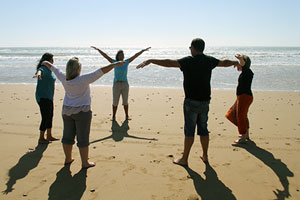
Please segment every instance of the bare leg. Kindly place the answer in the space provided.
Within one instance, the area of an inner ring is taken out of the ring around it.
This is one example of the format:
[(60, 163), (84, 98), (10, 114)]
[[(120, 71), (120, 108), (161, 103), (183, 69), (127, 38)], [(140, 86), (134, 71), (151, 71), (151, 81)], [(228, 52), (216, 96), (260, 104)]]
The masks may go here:
[(190, 151), (194, 141), (194, 137), (185, 137), (184, 142), (184, 151), (182, 157), (178, 159), (174, 159), (173, 162), (174, 163), (180, 165), (188, 165), (188, 159)]
[(115, 121), (116, 118), (117, 106), (112, 106), (113, 112), (112, 121)]
[(40, 144), (49, 144), (49, 141), (44, 138), (45, 132), (46, 131), (40, 131), (40, 134), (38, 142)]
[(202, 147), (203, 153), (201, 157), (201, 158), (205, 163), (208, 162), (208, 154), (209, 140), (209, 136), (200, 136), (200, 140)]
[(126, 118), (126, 120), (132, 120), (129, 118), (128, 109), (128, 105), (124, 105), (124, 109)]
[(48, 128), (47, 131), (47, 140), (50, 141), (55, 141), (60, 139), (58, 139), (53, 137), (52, 134), (52, 128)]
[(88, 159), (89, 148), (88, 146), (86, 147), (79, 147), (80, 154), (82, 162), (82, 168), (86, 168), (93, 167), (96, 165), (94, 162), (89, 162)]
[(63, 148), (65, 155), (65, 165), (67, 164), (71, 164), (74, 160), (72, 157), (72, 149), (73, 145), (67, 144), (63, 144)]

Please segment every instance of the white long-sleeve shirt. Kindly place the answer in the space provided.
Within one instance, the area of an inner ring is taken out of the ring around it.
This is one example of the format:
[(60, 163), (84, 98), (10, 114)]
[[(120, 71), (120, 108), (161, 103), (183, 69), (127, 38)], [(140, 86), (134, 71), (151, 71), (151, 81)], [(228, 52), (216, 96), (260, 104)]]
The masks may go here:
[(77, 77), (71, 80), (66, 80), (66, 77), (64, 73), (54, 66), (53, 67), (52, 65), (51, 70), (61, 82), (65, 90), (65, 95), (63, 103), (64, 106), (73, 107), (90, 106), (91, 102), (90, 91), (90, 87), (89, 85), (98, 79), (104, 74), (101, 69), (99, 69), (93, 72), (86, 74), (77, 76)]

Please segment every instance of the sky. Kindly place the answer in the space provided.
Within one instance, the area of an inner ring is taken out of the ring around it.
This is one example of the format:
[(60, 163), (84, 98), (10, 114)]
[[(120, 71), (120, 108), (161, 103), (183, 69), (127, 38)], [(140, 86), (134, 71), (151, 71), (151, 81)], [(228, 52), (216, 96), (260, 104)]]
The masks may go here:
[(184, 47), (189, 46), (192, 38), (203, 38), (208, 46), (300, 46), (300, 0), (294, 0), (164, 0), (53, 0), (49, 1), (39, 0), (0, 0), (0, 47), (58, 47), (62, 46), (71, 47), (83, 47), (93, 45), (104, 47)]

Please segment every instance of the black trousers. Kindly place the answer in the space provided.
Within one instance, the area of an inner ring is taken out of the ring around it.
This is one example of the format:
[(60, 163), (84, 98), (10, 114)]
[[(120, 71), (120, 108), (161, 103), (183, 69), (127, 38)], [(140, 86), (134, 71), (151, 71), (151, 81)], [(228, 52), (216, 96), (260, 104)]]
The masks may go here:
[(41, 131), (45, 131), (47, 129), (52, 128), (53, 112), (53, 101), (48, 99), (41, 98), (39, 104), (41, 116), (42, 118), (39, 130)]

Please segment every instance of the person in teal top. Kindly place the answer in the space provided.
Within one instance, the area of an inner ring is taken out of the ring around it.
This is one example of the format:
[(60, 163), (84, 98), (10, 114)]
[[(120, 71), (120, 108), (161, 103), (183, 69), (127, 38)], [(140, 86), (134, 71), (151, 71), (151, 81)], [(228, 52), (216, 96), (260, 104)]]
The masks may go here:
[(128, 104), (129, 86), (127, 77), (128, 67), (129, 63), (130, 63), (144, 52), (149, 50), (152, 47), (149, 47), (140, 51), (128, 59), (124, 60), (124, 54), (123, 50), (119, 50), (116, 55), (116, 59), (113, 59), (97, 47), (92, 46), (90, 47), (96, 50), (105, 58), (111, 63), (113, 63), (119, 61), (125, 61), (125, 64), (121, 66), (118, 66), (114, 68), (114, 73), (113, 94), (113, 103), (112, 108), (113, 112), (112, 121), (115, 121), (117, 109), (120, 97), (122, 94), (122, 97), (126, 120), (130, 120), (128, 112)]
[[(53, 109), (53, 99), (55, 87), (55, 81), (56, 79), (54, 75), (47, 67), (40, 64), (44, 61), (48, 61), (52, 63), (53, 63), (53, 54), (49, 53), (45, 53), (40, 60), (37, 66), (37, 70), (35, 75), (34, 78), (37, 78), (37, 83), (36, 90), (35, 94), (36, 100), (40, 108), (40, 112), (42, 118), (39, 130), (40, 130), (39, 144), (47, 144), (58, 139), (53, 137), (52, 134)], [(47, 129), (47, 136), (45, 139), (45, 133)]]

